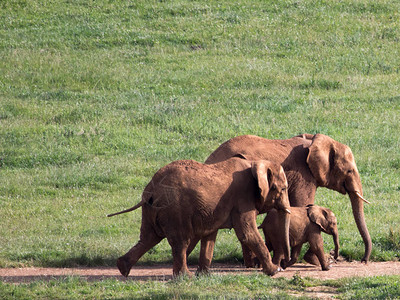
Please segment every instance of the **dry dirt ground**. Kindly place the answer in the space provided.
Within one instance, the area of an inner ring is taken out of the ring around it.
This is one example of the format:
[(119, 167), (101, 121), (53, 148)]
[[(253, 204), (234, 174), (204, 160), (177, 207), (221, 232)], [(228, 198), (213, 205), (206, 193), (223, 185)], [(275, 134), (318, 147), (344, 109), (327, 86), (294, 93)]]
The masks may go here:
[[(139, 281), (152, 280), (170, 280), (172, 277), (172, 265), (160, 265), (158, 266), (134, 266), (128, 278), (122, 277), (116, 267), (84, 268), (0, 268), (0, 281), (14, 283), (18, 283), (29, 282), (37, 280), (49, 280), (71, 276), (79, 276), (89, 281), (93, 281), (111, 278), (122, 280), (135, 280)], [(400, 262), (370, 262), (366, 265), (357, 261), (351, 262), (340, 261), (331, 265), (331, 270), (327, 271), (321, 271), (320, 267), (307, 264), (298, 263), (291, 267), (275, 275), (274, 278), (284, 277), (291, 278), (296, 275), (321, 279), (334, 279), (357, 276), (361, 277), (385, 275), (400, 275)], [(247, 269), (240, 265), (224, 264), (215, 263), (210, 271), (214, 274), (250, 274), (261, 271), (258, 269)], [(195, 272), (196, 266), (189, 266), (190, 271)]]

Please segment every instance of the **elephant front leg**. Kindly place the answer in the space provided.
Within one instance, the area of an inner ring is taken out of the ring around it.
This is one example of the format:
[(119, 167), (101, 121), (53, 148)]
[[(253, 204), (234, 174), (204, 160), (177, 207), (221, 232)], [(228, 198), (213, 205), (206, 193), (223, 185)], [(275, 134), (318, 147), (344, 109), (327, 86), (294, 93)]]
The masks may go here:
[(199, 266), (196, 273), (198, 274), (203, 273), (209, 273), (209, 269), (211, 264), (217, 233), (217, 231), (201, 239), (201, 245), (199, 262)]
[(323, 240), (321, 234), (317, 234), (319, 235), (314, 235), (314, 238), (311, 239), (310, 244), (310, 250), (315, 254), (318, 259), (321, 266), (322, 270), (326, 271), (330, 269), (330, 267), (325, 255), (323, 248)]
[(252, 211), (247, 213), (235, 215), (233, 226), (235, 230), (237, 236), (241, 243), (243, 244), (255, 253), (261, 264), (264, 272), (268, 275), (272, 276), (278, 272), (278, 266), (274, 265), (272, 262), (270, 254), (257, 228), (256, 221), (256, 213)]

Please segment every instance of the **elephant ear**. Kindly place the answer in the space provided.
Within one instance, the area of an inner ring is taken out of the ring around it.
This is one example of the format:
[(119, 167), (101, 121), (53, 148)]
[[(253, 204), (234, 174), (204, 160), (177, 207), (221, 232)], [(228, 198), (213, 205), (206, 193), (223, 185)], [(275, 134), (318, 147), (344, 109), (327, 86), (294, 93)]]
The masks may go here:
[(326, 187), (329, 183), (329, 173), (334, 163), (335, 151), (334, 140), (327, 136), (322, 134), (316, 134), (312, 140), (312, 143), (309, 148), (309, 152), (307, 158), (307, 163), (310, 169), (312, 174), (317, 181), (318, 185)]
[(267, 198), (270, 188), (269, 186), (272, 181), (272, 170), (266, 165), (265, 161), (254, 161), (256, 162), (252, 162), (251, 169), (253, 177), (257, 180), (258, 186), (260, 190), (262, 201), (265, 202)]
[(317, 206), (309, 206), (307, 210), (308, 218), (309, 216), (310, 221), (316, 224), (325, 232), (327, 231), (328, 227), (327, 215), (327, 211), (322, 208), (323, 207)]

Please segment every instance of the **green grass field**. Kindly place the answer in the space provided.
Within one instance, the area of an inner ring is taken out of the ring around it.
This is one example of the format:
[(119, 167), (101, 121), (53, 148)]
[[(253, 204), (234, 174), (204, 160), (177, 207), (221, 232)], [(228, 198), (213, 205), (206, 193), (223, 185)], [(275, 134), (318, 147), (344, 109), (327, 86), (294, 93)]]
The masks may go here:
[(316, 290), (326, 291), (320, 295), (334, 297), (338, 299), (398, 299), (400, 294), (399, 276), (381, 276), (366, 278), (351, 278), (336, 280), (328, 280), (324, 281), (296, 276), (291, 279), (279, 278), (273, 278), (259, 274), (245, 276), (241, 275), (205, 276), (197, 278), (180, 278), (166, 282), (160, 281), (137, 282), (133, 281), (122, 282), (114, 279), (109, 279), (96, 282), (90, 282), (74, 277), (69, 277), (48, 282), (38, 281), (26, 284), (7, 284), (0, 282), (0, 295), (5, 299), (316, 299)]
[[(105, 218), (106, 214), (130, 207), (140, 199), (141, 192), (156, 170), (173, 160), (192, 159), (203, 161), (221, 143), (236, 135), (253, 134), (269, 138), (288, 138), (301, 133), (324, 133), (352, 148), (361, 175), (365, 196), (373, 203), (365, 207), (366, 219), (373, 243), (372, 260), (398, 260), (400, 253), (399, 203), (400, 197), (400, 134), (400, 47), (400, 3), (394, 0), (266, 1), (112, 1), (58, 1), (0, 0), (0, 267), (21, 266), (74, 266), (115, 265), (115, 259), (126, 252), (138, 239), (141, 216), (140, 210), (119, 217)], [(338, 217), (342, 255), (349, 259), (360, 259), (365, 251), (354, 222), (349, 199), (333, 191), (319, 188), (315, 203), (331, 208)], [(218, 261), (241, 261), (241, 249), (233, 231), (225, 230), (218, 235), (214, 259)], [(169, 243), (164, 241), (143, 256), (141, 263), (171, 262)], [(326, 251), (334, 247), (331, 237), (325, 236)], [(190, 260), (195, 264), (198, 249)]]

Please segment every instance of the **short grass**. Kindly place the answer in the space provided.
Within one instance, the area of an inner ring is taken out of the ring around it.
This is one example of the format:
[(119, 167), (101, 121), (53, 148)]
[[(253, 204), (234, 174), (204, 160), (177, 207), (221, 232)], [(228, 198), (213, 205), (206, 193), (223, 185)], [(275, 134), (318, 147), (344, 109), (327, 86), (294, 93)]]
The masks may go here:
[(398, 299), (400, 295), (399, 276), (382, 276), (366, 278), (358, 278), (322, 281), (308, 278), (302, 278), (299, 274), (290, 279), (281, 278), (275, 279), (259, 274), (245, 276), (241, 275), (227, 275), (223, 276), (215, 275), (196, 278), (179, 278), (168, 282), (156, 281), (139, 282), (133, 281), (121, 281), (110, 279), (98, 282), (89, 282), (75, 277), (53, 280), (48, 282), (38, 281), (28, 284), (24, 283), (18, 285), (0, 282), (0, 297), (7, 299), (119, 299), (315, 299), (322, 295), (343, 299)]
[[(0, 3), (0, 266), (37, 266), (114, 265), (117, 257), (123, 254), (138, 240), (141, 216), (140, 211), (108, 219), (105, 214), (130, 207), (140, 199), (141, 192), (155, 171), (172, 160), (191, 159), (202, 161), (222, 142), (237, 135), (253, 134), (269, 138), (288, 138), (301, 133), (323, 133), (352, 147), (363, 182), (365, 195), (373, 203), (364, 208), (373, 244), (372, 260), (398, 260), (400, 244), (399, 214), (400, 78), (399, 42), (400, 3), (394, 0), (294, 1), (119, 1), (60, 1), (10, 0)], [(353, 219), (348, 198), (330, 190), (318, 189), (316, 203), (331, 208), (338, 217), (342, 255), (349, 259), (361, 259), (364, 248)], [(225, 230), (217, 238), (215, 261), (241, 261), (241, 250), (233, 231)], [(143, 256), (141, 263), (171, 262), (170, 246), (164, 241)], [(326, 251), (334, 247), (330, 237), (325, 236)], [(196, 263), (197, 249), (190, 260)]]

